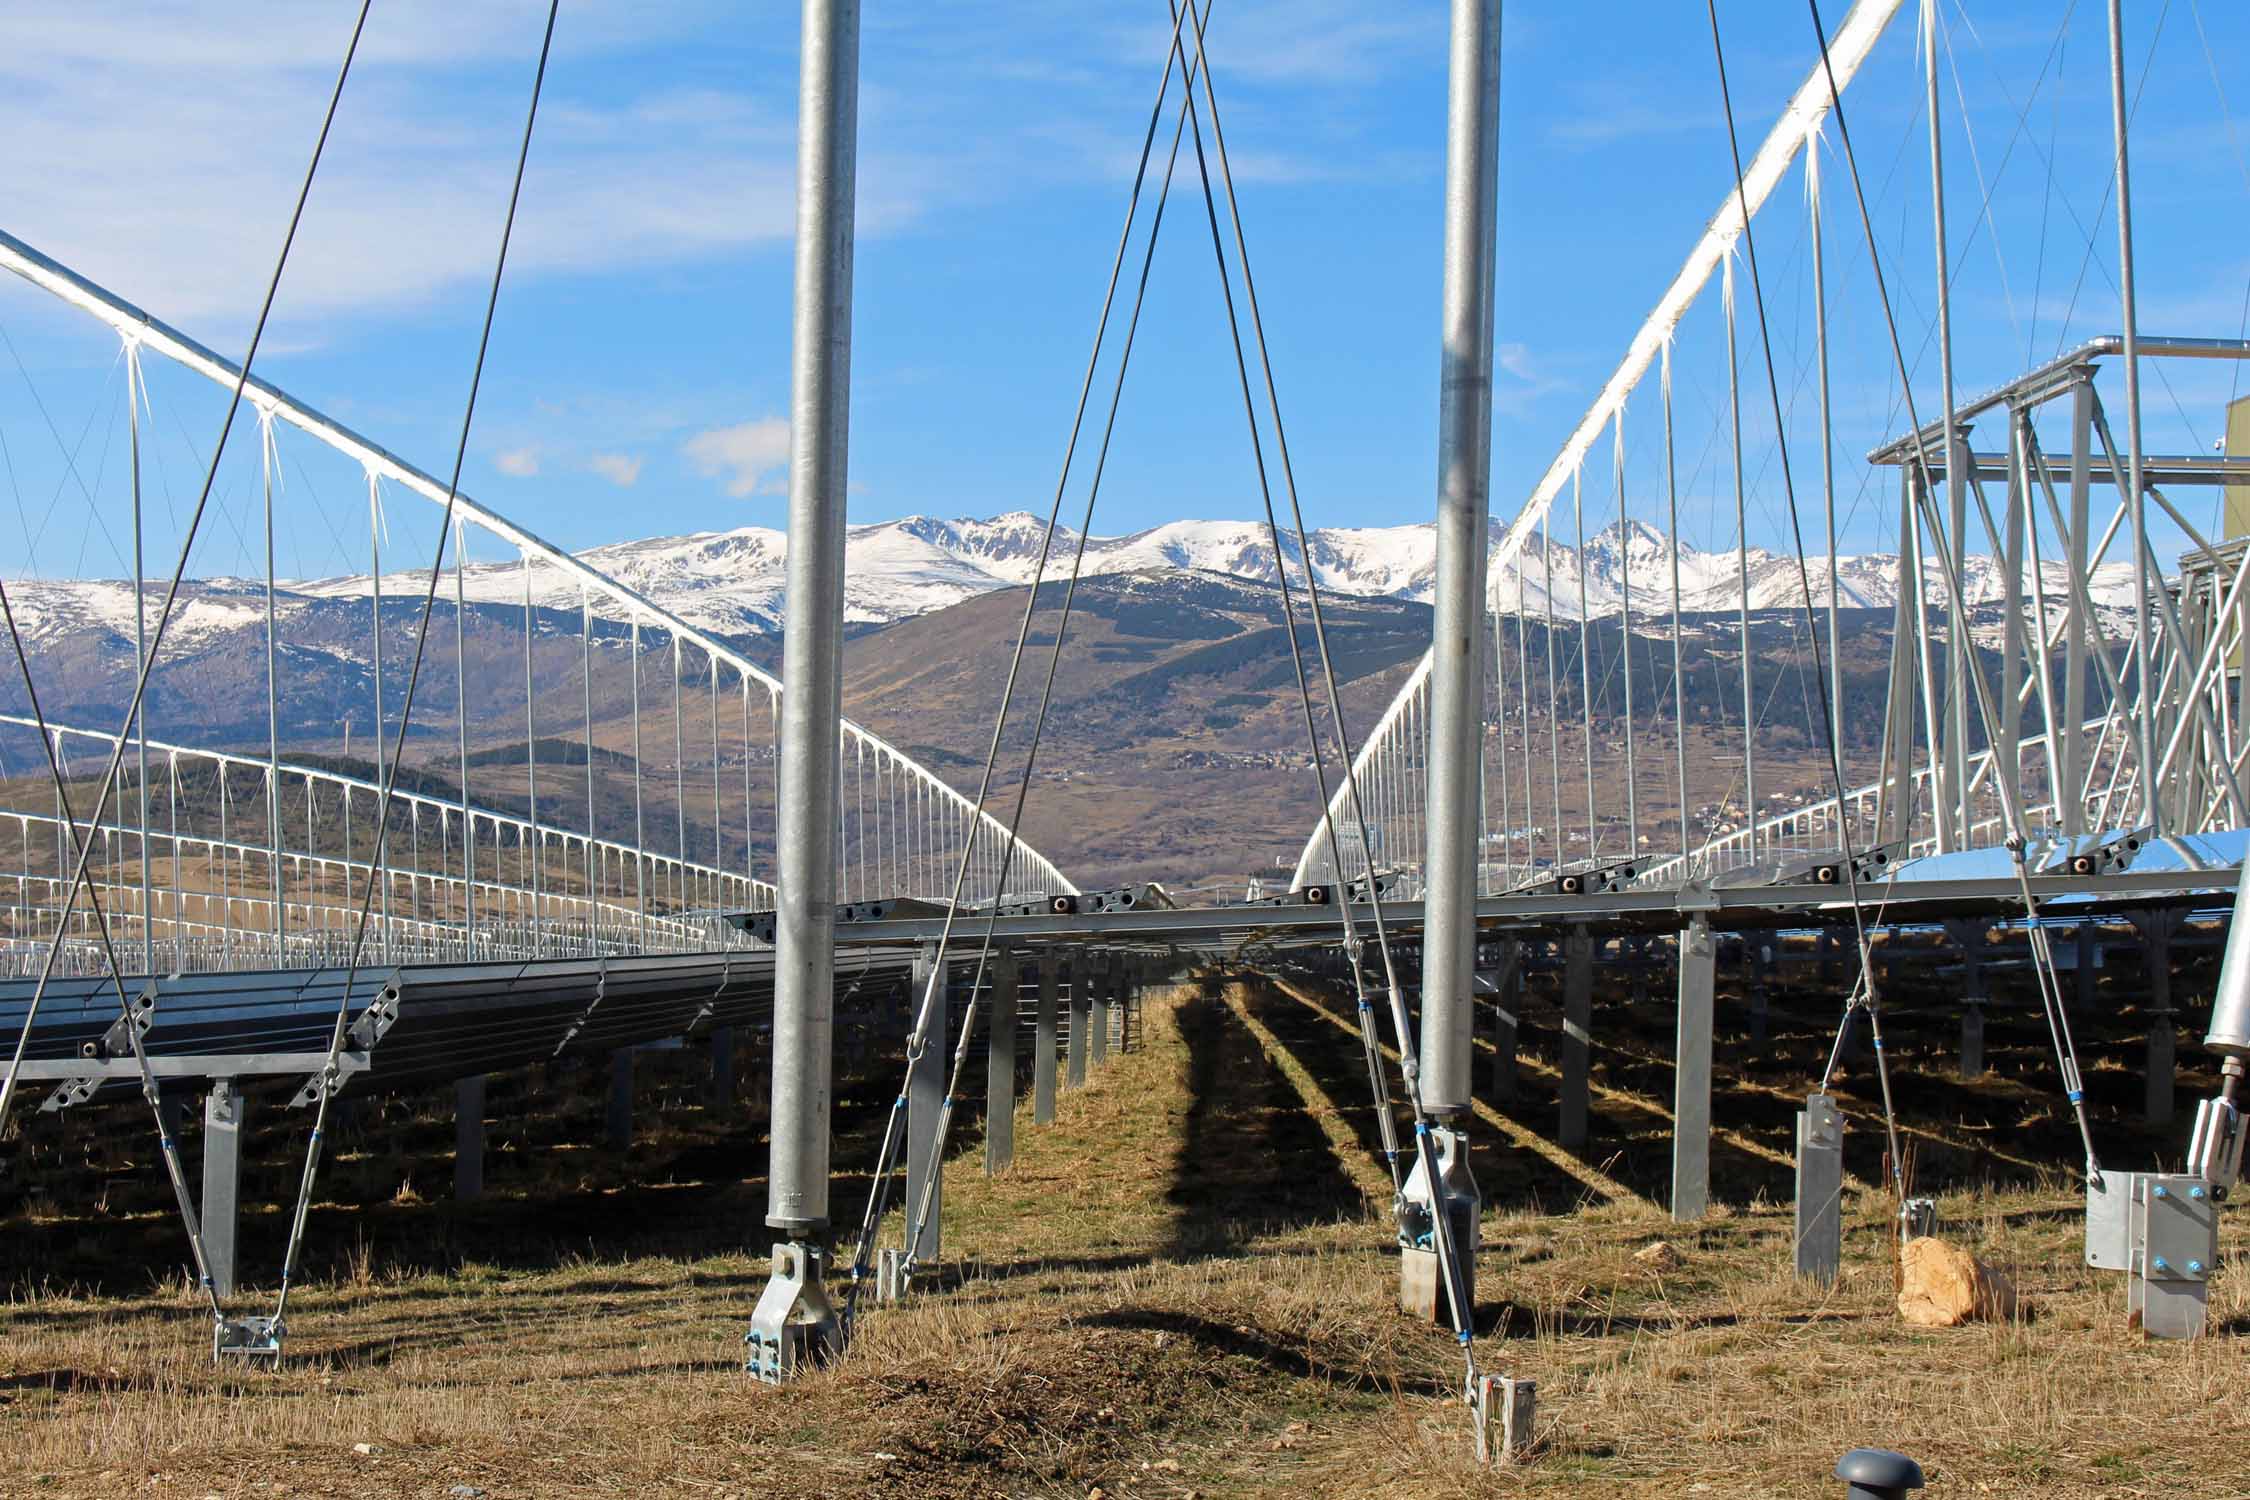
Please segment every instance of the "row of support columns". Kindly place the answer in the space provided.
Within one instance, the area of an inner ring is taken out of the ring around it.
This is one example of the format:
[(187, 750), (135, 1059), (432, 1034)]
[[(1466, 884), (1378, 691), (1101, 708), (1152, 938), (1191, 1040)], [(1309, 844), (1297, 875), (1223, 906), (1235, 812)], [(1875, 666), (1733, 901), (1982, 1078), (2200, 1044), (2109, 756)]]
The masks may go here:
[[(1709, 1209), (1718, 941), (1703, 913), (1692, 913), (1677, 937), (1677, 988), (1670, 1208), (1675, 1221), (1699, 1220)], [(1561, 937), (1562, 1000), (1556, 1140), (1567, 1149), (1580, 1150), (1588, 1143), (1595, 939), (1581, 926)], [(2148, 1024), (2144, 1119), (2151, 1125), (2169, 1124), (2175, 1112), (2177, 1014), (2171, 1002), (2172, 939), (2182, 919), (2176, 912), (2156, 911), (2134, 917), (2141, 934)], [(1832, 1275), (1831, 1258), (1818, 1247), (1829, 1242), (1840, 1176), (1842, 1120), (1832, 1099), (1816, 1095), (1799, 1117), (1801, 1199), (1811, 1217), (1800, 1224), (1800, 1250), (1813, 1237), (1799, 1268), (1811, 1276)], [(1519, 1096), (1518, 1054), (1525, 983), (1525, 942), (1508, 937), (1497, 944), (1492, 967), (1479, 977), (1490, 998), (1491, 1042), (1489, 1097), (1504, 1108)], [(1951, 922), (1946, 929), (1963, 954), (1962, 1077), (1973, 1080), (1985, 1071), (1984, 1036), (1991, 981), (1984, 923)], [(1744, 955), (1753, 1044), (1764, 1042), (1776, 941), (1768, 934), (1751, 934)], [(2081, 1004), (2089, 1006), (2099, 934), (2092, 923), (2082, 925), (2067, 949), (2077, 955)], [(1833, 946), (1824, 936), (1819, 952), (1823, 980), (1845, 981), (1828, 956)]]

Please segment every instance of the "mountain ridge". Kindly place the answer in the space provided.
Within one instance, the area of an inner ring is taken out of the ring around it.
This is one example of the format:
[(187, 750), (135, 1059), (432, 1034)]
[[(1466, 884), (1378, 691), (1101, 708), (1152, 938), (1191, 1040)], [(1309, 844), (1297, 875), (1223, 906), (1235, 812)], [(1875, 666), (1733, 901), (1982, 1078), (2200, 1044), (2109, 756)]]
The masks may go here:
[[(1675, 560), (1684, 613), (1735, 613), (1746, 596), (1751, 610), (1801, 607), (1805, 594), (1796, 557), (1753, 547), (1740, 552), (1677, 547), (1643, 521), (1610, 522), (1582, 547), (1536, 531), (1509, 567), (1492, 570), (1487, 597), (1501, 612), (1562, 619), (1613, 617), (1629, 602), (1637, 621), (1670, 615)], [(879, 628), (1030, 581), (1040, 572), (1044, 521), (1026, 511), (979, 518), (907, 517), (852, 526), (847, 539), (846, 622), (856, 630)], [(746, 526), (606, 544), (578, 553), (581, 559), (697, 627), (733, 639), (779, 636), (783, 617), (787, 538), (779, 529)], [(1265, 527), (1256, 522), (1184, 519), (1117, 536), (1085, 538), (1082, 570), (1093, 575), (1176, 569), (1216, 572), (1272, 584), (1277, 574)], [(1430, 603), (1434, 589), (1435, 525), (1418, 523), (1389, 527), (1325, 527), (1307, 534), (1313, 576), (1328, 593)], [(130, 586), (118, 580), (29, 580), (12, 591), (27, 636), (94, 624), (129, 633), (133, 616)], [(468, 563), (461, 586), (471, 602), (520, 607), (526, 593), (542, 609), (578, 610), (580, 581), (564, 569), (509, 561)], [(263, 609), (262, 586), (244, 579), (201, 579), (172, 633), (222, 628)], [(1835, 558), (1835, 593), (1842, 608), (1892, 608), (1897, 602), (1897, 555), (1873, 552)], [(2091, 592), (2106, 631), (2123, 630), (2134, 582), (2127, 563), (2097, 568)], [(284, 582), (279, 603), (367, 596), (370, 579), (363, 574)], [(1962, 569), (1972, 605), (1997, 605), (2003, 597), (2004, 571), (1992, 557), (1970, 556)], [(1059, 527), (1042, 573), (1049, 582), (1068, 575), (1081, 538)], [(1830, 560), (1824, 555), (1804, 559), (1813, 605), (1826, 608)], [(384, 577), (386, 595), (419, 596), (427, 577), (405, 570)], [(2051, 605), (2066, 597), (2065, 565), (2049, 560), (2040, 569)], [(1283, 536), (1290, 581), (1302, 585), (1306, 569), (1293, 536)], [(1925, 569), (1925, 590), (1942, 610), (1943, 573), (1933, 558)], [(1495, 552), (1504, 528), (1491, 531)]]

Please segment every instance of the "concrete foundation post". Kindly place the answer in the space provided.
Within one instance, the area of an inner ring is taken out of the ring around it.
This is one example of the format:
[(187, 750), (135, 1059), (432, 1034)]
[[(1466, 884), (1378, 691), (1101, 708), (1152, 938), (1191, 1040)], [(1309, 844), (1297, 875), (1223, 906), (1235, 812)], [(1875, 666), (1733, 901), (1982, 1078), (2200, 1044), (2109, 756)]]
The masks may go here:
[(1583, 925), (1574, 927), (1564, 941), (1565, 973), (1564, 1019), (1560, 1053), (1562, 1069), (1558, 1142), (1567, 1149), (1583, 1148), (1588, 1137), (1590, 1082), (1590, 1034), (1594, 941)]
[[(948, 975), (937, 974), (923, 1054), (912, 1069), (908, 1082), (906, 1211), (910, 1216), (919, 1209), (926, 1186), (943, 1165), (937, 1159), (937, 1126), (947, 1084), (946, 1073), (950, 1060), (950, 1031)], [(930, 1210), (911, 1249), (915, 1260), (925, 1263), (934, 1262), (940, 1253), (942, 1182), (930, 1196)], [(922, 949), (914, 964), (914, 993), (920, 997), (930, 985), (936, 957), (933, 947)]]
[(987, 1008), (988, 1020), (986, 1127), (986, 1173), (1000, 1173), (1012, 1163), (1016, 1072), (1016, 1021), (1020, 989), (1017, 957), (1012, 951), (1004, 950), (994, 953), (990, 964), (991, 994)]
[(486, 1078), (483, 1074), (457, 1079), (455, 1087), (455, 1134), (453, 1195), (457, 1201), (473, 1201), (481, 1197), (484, 1184)]
[(1675, 1121), (1672, 1168), (1672, 1216), (1677, 1222), (1700, 1219), (1708, 1210), (1711, 1118), (1712, 1066), (1715, 995), (1715, 946), (1707, 920), (1698, 914), (1679, 935), (1679, 979), (1675, 1079)]
[(232, 1079), (215, 1079), (205, 1099), (201, 1220), (207, 1264), (217, 1296), (231, 1297), (236, 1289), (242, 1142), (249, 1107)]
[(1061, 959), (1052, 949), (1041, 952), (1038, 959), (1038, 986), (1035, 1017), (1034, 1077), (1034, 1123), (1049, 1124), (1055, 1116), (1058, 1054), (1058, 993)]

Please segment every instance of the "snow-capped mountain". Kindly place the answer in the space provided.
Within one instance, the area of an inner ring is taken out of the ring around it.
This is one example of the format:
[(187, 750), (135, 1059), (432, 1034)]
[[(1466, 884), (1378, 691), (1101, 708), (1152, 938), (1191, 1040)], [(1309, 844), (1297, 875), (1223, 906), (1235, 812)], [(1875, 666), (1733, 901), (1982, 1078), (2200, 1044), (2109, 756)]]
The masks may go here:
[[(1637, 623), (1670, 616), (1675, 561), (1681, 609), (1691, 612), (1733, 612), (1747, 592), (1751, 609), (1802, 607), (1798, 559), (1753, 547), (1742, 553), (1678, 546), (1644, 522), (1605, 526), (1582, 549), (1538, 533), (1488, 579), (1489, 598), (1503, 612), (1568, 619), (1615, 616), (1628, 599)], [(1024, 585), (1040, 572), (1045, 523), (1029, 513), (1014, 512), (983, 519), (907, 518), (852, 527), (848, 533), (847, 622), (877, 627), (924, 614), (993, 590)], [(782, 627), (787, 536), (769, 527), (741, 528), (604, 545), (580, 554), (586, 563), (701, 628), (729, 636), (773, 635)], [(1128, 535), (1085, 539), (1083, 570), (1092, 575), (1190, 568), (1272, 582), (1277, 571), (1264, 525), (1247, 521), (1181, 520)], [(1419, 524), (1382, 528), (1323, 528), (1308, 535), (1312, 572), (1322, 588), (1336, 593), (1431, 601), (1434, 574), (1435, 528)], [(130, 639), (134, 614), (130, 587), (113, 581), (25, 581), (10, 588), (19, 623), (31, 637), (94, 625)], [(581, 604), (581, 581), (560, 566), (476, 560), (474, 550), (461, 587), (471, 602), (518, 606), (527, 596), (540, 607), (574, 612)], [(262, 621), (263, 586), (246, 580), (213, 578), (185, 591), (186, 612), (172, 627), (173, 642)], [(1836, 601), (1845, 608), (1890, 608), (1897, 602), (1898, 558), (1885, 553), (1836, 558)], [(2113, 562), (2096, 571), (2092, 597), (2114, 634), (2131, 609), (2132, 569)], [(283, 584), (276, 605), (283, 615), (306, 600), (367, 596), (370, 582), (362, 575)], [(1973, 604), (1992, 605), (2002, 600), (2003, 572), (1991, 557), (1970, 557), (1963, 578)], [(1043, 577), (1066, 578), (1081, 539), (1063, 527), (1048, 548)], [(403, 570), (383, 578), (385, 598), (420, 598), (427, 576)], [(1830, 592), (1828, 559), (1818, 555), (1805, 561), (1813, 604), (1825, 607)], [(2049, 561), (2043, 579), (2051, 607), (2065, 600), (2064, 565)], [(1925, 590), (1940, 610), (1947, 590), (1934, 557), (1925, 564)], [(1302, 581), (1306, 567), (1292, 536), (1283, 545), (1292, 581)], [(1493, 527), (1496, 554), (1504, 530)]]

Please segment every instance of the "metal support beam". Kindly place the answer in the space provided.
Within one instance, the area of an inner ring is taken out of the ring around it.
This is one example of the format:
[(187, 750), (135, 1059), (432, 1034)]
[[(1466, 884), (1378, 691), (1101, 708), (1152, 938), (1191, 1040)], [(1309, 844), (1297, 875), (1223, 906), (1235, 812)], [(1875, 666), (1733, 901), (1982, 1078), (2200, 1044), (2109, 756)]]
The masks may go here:
[(777, 853), (773, 1110), (766, 1224), (783, 1236), (747, 1336), (749, 1372), (768, 1382), (785, 1381), (841, 1347), (841, 1326), (821, 1284), (828, 1237), (835, 911), (840, 833), (839, 766), (859, 36), (859, 0), (802, 0), (789, 503), (781, 738), (777, 770)]
[(991, 993), (988, 1012), (986, 1128), (986, 1173), (995, 1175), (1011, 1165), (1013, 1155), (1016, 1070), (1016, 1027), (1021, 985), (1015, 952), (1001, 949), (990, 959)]
[(249, 1106), (232, 1079), (214, 1079), (205, 1100), (201, 1216), (206, 1262), (215, 1294), (224, 1299), (236, 1292), (242, 1142)]
[(1070, 1089), (1082, 1088), (1086, 1080), (1089, 1015), (1088, 987), (1091, 976), (1091, 960), (1084, 955), (1072, 954), (1066, 961), (1065, 978), (1069, 1011), (1067, 1039), (1065, 1086)]
[(1500, 962), (1495, 982), (1493, 1042), (1494, 1046), (1490, 1084), (1491, 1101), (1498, 1106), (1512, 1105), (1518, 1094), (1518, 1048), (1523, 989), (1523, 944), (1519, 939), (1502, 940), (1499, 949)]
[(732, 1026), (713, 1027), (710, 1037), (710, 1052), (712, 1072), (711, 1089), (713, 1107), (723, 1114), (731, 1113), (736, 1100), (735, 1033)]
[(1057, 1088), (1058, 1016), (1058, 991), (1061, 957), (1052, 948), (1039, 953), (1034, 1042), (1034, 1124), (1048, 1124), (1054, 1120)]
[(1104, 953), (1093, 958), (1086, 967), (1091, 971), (1085, 975), (1090, 992), (1087, 1059), (1090, 1065), (1098, 1066), (1106, 1062), (1110, 1040), (1112, 1003), (1116, 980), (1116, 958), (1114, 954)]
[(1681, 1223), (1702, 1218), (1709, 1207), (1710, 1150), (1716, 954), (1708, 921), (1698, 914), (1680, 933), (1672, 1181), (1672, 1217)]
[(480, 1074), (456, 1080), (455, 1091), (454, 1199), (464, 1203), (482, 1197), (484, 1184), (486, 1077)]
[(635, 1081), (635, 1048), (628, 1046), (615, 1049), (610, 1056), (610, 1077), (606, 1108), (606, 1138), (609, 1149), (621, 1152), (629, 1150), (632, 1140)]
[(1590, 1074), (1590, 1034), (1594, 940), (1584, 925), (1574, 926), (1564, 940), (1565, 980), (1563, 1031), (1560, 1047), (1562, 1068), (1558, 1141), (1564, 1148), (1574, 1150), (1584, 1146), (1588, 1137)]
[(929, 1210), (912, 1250), (916, 1262), (932, 1263), (939, 1254), (942, 1207), (942, 1183), (937, 1132), (946, 1089), (950, 1030), (949, 975), (937, 969), (935, 948), (926, 948), (917, 956), (914, 967), (913, 994), (929, 994), (927, 1032), (931, 1043), (912, 1067), (908, 1081), (907, 1156), (907, 1188), (905, 1202), (910, 1214), (923, 1202), (927, 1190)]
[(1794, 1263), (1795, 1273), (1825, 1286), (1834, 1284), (1840, 1269), (1843, 1118), (1830, 1097), (1817, 1093), (1807, 1097), (1806, 1109), (1797, 1113)]
[(1986, 1012), (1980, 999), (1972, 996), (1964, 1010), (1961, 1023), (1960, 1048), (1960, 1074), (1965, 1081), (1973, 1081), (1983, 1076), (1985, 1069), (1985, 1046)]
[(1424, 868), (1427, 905), (1420, 1046), (1420, 1105), (1444, 1120), (1466, 1112), (1472, 1100), (1474, 924), (1482, 812), (1482, 653), (1489, 526), (1500, 21), (1498, 0), (1455, 0), (1452, 10), (1443, 274), (1433, 656), (1429, 694), (1429, 759)]
[(858, 0), (804, 0), (801, 51), (789, 520), (781, 740), (778, 771), (778, 857), (772, 1155), (766, 1222), (792, 1240), (825, 1240), (829, 1222), (829, 1160), (841, 685), (859, 32)]
[(2151, 1125), (2170, 1124), (2175, 1111), (2177, 1039), (2175, 1014), (2172, 1003), (2170, 940), (2176, 918), (2172, 912), (2151, 912), (2141, 919), (2144, 942), (2147, 1005), (2149, 1012), (2144, 1114)]

